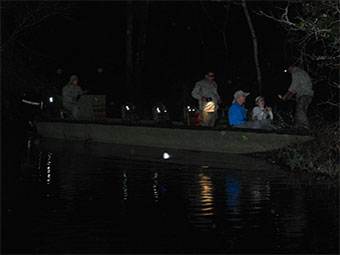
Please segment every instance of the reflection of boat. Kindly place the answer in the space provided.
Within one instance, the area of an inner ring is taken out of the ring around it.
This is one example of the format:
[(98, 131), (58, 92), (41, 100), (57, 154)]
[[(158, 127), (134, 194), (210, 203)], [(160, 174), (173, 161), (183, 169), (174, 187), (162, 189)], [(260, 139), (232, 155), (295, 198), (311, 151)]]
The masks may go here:
[(264, 132), (244, 130), (229, 128), (212, 129), (199, 127), (188, 127), (177, 125), (166, 127), (155, 126), (147, 123), (135, 125), (124, 125), (118, 121), (108, 121), (104, 123), (86, 122), (70, 122), (53, 121), (49, 122), (41, 122), (37, 123), (39, 134), (44, 137), (71, 140), (99, 142), (104, 143), (133, 145), (185, 150), (228, 153), (245, 154), (275, 150), (296, 143), (300, 143), (312, 140), (312, 136)]

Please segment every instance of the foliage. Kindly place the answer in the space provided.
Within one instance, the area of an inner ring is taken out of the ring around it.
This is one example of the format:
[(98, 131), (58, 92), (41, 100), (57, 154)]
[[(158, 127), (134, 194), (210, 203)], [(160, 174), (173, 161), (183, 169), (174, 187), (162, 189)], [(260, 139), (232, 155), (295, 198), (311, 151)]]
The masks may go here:
[(335, 179), (339, 177), (340, 168), (339, 163), (339, 151), (340, 147), (339, 138), (340, 131), (339, 122), (321, 129), (317, 129), (312, 131), (315, 140), (309, 143), (301, 144), (282, 149), (272, 154), (272, 159), (276, 162), (287, 167), (291, 170), (298, 171), (302, 171), (331, 177)]
[[(70, 4), (64, 4), (57, 2), (25, 2), (5, 1), (1, 3), (2, 26), (1, 41), (1, 49), (2, 73), (1, 77), (2, 89), (2, 112), (8, 113), (17, 108), (15, 104), (21, 92), (27, 88), (37, 88), (47, 79), (41, 71), (41, 66), (53, 58), (36, 49), (36, 44), (39, 39), (39, 29), (43, 27), (51, 17), (61, 17), (69, 19)], [(10, 115), (15, 114), (11, 112)]]
[(278, 8), (277, 12), (266, 13), (262, 11), (257, 12), (257, 13), (280, 23), (287, 32), (288, 43), (292, 50), (292, 63), (301, 66), (310, 73), (316, 86), (321, 85), (330, 87), (330, 98), (327, 103), (336, 107), (340, 107), (338, 99), (340, 86), (338, 77), (340, 50), (340, 37), (339, 33), (340, 19), (340, 12), (339, 1), (326, 0), (314, 1), (298, 0), (300, 1), (289, 1), (285, 8)]

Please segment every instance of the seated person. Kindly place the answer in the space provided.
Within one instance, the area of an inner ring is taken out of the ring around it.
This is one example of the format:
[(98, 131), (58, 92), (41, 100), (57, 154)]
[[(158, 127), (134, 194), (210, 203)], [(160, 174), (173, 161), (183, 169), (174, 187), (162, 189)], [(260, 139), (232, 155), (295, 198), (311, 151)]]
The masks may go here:
[(272, 109), (271, 107), (266, 107), (264, 98), (262, 96), (258, 96), (255, 100), (255, 102), (257, 106), (253, 108), (252, 116), (252, 120), (257, 120), (270, 119), (272, 122), (273, 118), (273, 114)]
[(240, 90), (236, 92), (235, 91), (233, 103), (230, 107), (228, 111), (229, 124), (233, 127), (242, 128), (257, 129), (261, 129), (272, 130), (270, 120), (266, 119), (260, 120), (250, 120), (249, 122), (247, 115), (247, 111), (244, 107), (245, 101), (246, 103), (246, 97), (251, 93), (242, 92), (244, 91)]
[(78, 78), (76, 75), (72, 75), (67, 85), (64, 86), (62, 90), (62, 99), (63, 107), (67, 110), (71, 112), (74, 119), (78, 119), (79, 106), (78, 103), (79, 98), (83, 93), (82, 89), (81, 88), (78, 84)]

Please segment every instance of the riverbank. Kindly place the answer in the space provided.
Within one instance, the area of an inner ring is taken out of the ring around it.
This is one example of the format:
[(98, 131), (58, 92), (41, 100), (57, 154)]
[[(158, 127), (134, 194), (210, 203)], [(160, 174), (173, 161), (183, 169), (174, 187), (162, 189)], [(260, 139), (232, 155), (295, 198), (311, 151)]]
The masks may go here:
[(273, 163), (277, 164), (286, 169), (293, 171), (300, 171), (314, 174), (320, 177), (332, 178), (334, 181), (338, 181), (340, 169), (339, 162), (339, 147), (340, 149), (339, 136), (340, 132), (339, 122), (336, 123), (319, 129), (312, 130), (312, 134), (315, 139), (306, 143), (298, 144), (274, 151), (266, 154), (266, 158), (270, 160)]

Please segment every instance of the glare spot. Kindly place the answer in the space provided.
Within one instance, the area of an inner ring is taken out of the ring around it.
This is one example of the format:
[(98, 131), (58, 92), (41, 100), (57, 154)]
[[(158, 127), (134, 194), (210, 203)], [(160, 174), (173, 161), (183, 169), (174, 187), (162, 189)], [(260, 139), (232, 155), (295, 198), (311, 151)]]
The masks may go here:
[(165, 159), (165, 160), (170, 158), (170, 155), (166, 152), (164, 152), (163, 155), (163, 159)]
[(53, 101), (53, 97), (49, 97), (49, 102), (52, 103), (53, 103), (54, 99)]

